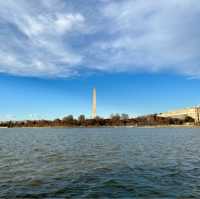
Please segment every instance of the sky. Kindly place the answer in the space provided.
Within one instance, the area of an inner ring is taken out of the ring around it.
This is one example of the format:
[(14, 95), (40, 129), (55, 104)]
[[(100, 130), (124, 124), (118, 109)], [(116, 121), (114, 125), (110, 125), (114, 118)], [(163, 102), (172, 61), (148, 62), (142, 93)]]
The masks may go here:
[(9, 0), (0, 2), (0, 120), (20, 119), (40, 119), (44, 118), (51, 119), (71, 114), (77, 116), (83, 114), (90, 118), (91, 112), (91, 102), (92, 88), (97, 87), (97, 115), (107, 117), (112, 113), (127, 113), (132, 116), (154, 113), (198, 105), (200, 104), (200, 97), (198, 90), (200, 83), (200, 30), (199, 26), (200, 10), (200, 0), (193, 0), (98, 0)]

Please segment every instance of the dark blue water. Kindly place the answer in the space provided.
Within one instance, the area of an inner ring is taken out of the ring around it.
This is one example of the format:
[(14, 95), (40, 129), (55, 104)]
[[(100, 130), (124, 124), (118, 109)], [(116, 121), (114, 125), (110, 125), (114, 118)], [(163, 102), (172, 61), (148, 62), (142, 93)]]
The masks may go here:
[(200, 198), (200, 129), (150, 129), (118, 128), (84, 129), (0, 129), (0, 198), (108, 198), (177, 198), (181, 199), (186, 198)]

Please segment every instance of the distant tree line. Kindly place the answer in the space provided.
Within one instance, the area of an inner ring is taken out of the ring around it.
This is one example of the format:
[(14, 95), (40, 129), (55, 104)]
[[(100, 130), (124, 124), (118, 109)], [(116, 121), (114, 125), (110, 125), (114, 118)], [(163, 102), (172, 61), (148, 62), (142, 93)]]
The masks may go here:
[(187, 123), (194, 123), (194, 121), (191, 117), (187, 117), (183, 119), (179, 119), (167, 117), (160, 117), (155, 114), (151, 115), (133, 118), (128, 118), (130, 117), (126, 114), (113, 114), (108, 118), (102, 118), (98, 116), (97, 117), (93, 119), (89, 119), (82, 115), (79, 116), (78, 119), (75, 118), (71, 115), (65, 117), (61, 119), (47, 120), (37, 120), (15, 121), (10, 121), (2, 122), (0, 123), (0, 127), (6, 127), (10, 128), (19, 127), (102, 127), (123, 126), (146, 126), (167, 125), (181, 125)]

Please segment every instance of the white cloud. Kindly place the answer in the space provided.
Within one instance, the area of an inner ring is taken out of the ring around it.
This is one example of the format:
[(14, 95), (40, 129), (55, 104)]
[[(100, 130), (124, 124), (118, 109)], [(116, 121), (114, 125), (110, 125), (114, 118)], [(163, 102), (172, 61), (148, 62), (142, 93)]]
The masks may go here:
[(96, 53), (100, 56), (102, 60), (108, 59), (102, 69), (113, 70), (113, 66), (117, 71), (126, 70), (139, 70), (137, 69), (152, 71), (172, 70), (180, 73), (192, 75), (196, 74), (200, 75), (200, 66), (198, 62), (200, 37), (199, 39), (200, 30), (197, 25), (197, 20), (200, 16), (200, 3), (195, 0), (172, 0), (166, 1), (160, 0), (156, 1), (152, 0), (147, 1), (143, 0), (136, 0), (134, 1), (129, 0), (118, 2), (114, 1), (106, 5), (103, 10), (103, 14), (108, 22), (106, 25), (106, 31), (113, 35), (112, 39), (97, 41), (95, 45), (98, 50)]
[[(1, 59), (0, 62), (0, 72), (9, 73), (18, 75), (33, 76), (69, 76), (71, 72), (74, 76), (76, 72), (77, 64), (79, 64), (82, 59), (82, 55), (72, 50), (67, 44), (68, 42), (66, 37), (70, 31), (81, 31), (84, 21), (84, 17), (78, 13), (69, 13), (59, 12), (59, 5), (56, 10), (52, 11), (48, 4), (48, 10), (45, 6), (43, 11), (39, 10), (43, 5), (38, 2), (34, 10), (30, 4), (26, 1), (21, 0), (17, 5), (15, 1), (8, 0), (8, 2), (0, 2), (0, 26), (2, 23), (2, 36), (0, 36), (0, 41), (3, 48), (1, 49), (0, 54)], [(5, 34), (3, 31), (5, 28)]]
[(84, 18), (81, 14), (77, 14), (73, 15), (72, 14), (64, 15), (58, 14), (55, 21), (56, 28), (59, 32), (63, 33), (72, 29), (73, 25), (80, 25), (84, 22)]
[(0, 41), (1, 45), (0, 54), (0, 72), (8, 73), (17, 75), (63, 77), (79, 74), (82, 70), (86, 71), (97, 70), (108, 72), (133, 71), (145, 71), (152, 72), (167, 71), (179, 73), (194, 77), (200, 77), (200, 68), (199, 64), (200, 50), (200, 30), (198, 26), (200, 14), (200, 2), (197, 0), (147, 0), (126, 0), (122, 1), (106, 0), (101, 0), (82, 5), (79, 0), (75, 1), (53, 0), (32, 0), (28, 1), (24, 0), (8, 0), (0, 2)]

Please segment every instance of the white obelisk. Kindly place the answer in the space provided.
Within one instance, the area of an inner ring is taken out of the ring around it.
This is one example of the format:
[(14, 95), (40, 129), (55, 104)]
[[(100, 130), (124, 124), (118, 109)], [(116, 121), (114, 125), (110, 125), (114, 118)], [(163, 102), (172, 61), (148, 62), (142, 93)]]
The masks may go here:
[(92, 101), (92, 118), (95, 118), (96, 116), (96, 88), (93, 88)]

